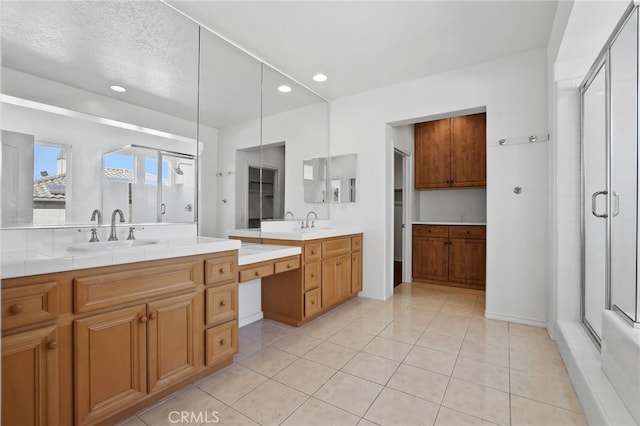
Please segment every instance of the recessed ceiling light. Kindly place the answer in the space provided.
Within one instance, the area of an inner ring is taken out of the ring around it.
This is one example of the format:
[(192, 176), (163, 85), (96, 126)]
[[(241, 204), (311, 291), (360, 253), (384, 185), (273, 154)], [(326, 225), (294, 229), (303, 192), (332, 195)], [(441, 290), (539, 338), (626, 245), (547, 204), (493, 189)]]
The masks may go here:
[(327, 76), (321, 73), (319, 73), (313, 76), (313, 80), (317, 82), (323, 82), (327, 80)]
[(110, 89), (117, 92), (126, 92), (126, 89), (124, 87), (117, 85), (112, 85), (111, 84)]
[(292, 90), (290, 86), (284, 85), (282, 85), (278, 87), (277, 90), (283, 93), (288, 93)]

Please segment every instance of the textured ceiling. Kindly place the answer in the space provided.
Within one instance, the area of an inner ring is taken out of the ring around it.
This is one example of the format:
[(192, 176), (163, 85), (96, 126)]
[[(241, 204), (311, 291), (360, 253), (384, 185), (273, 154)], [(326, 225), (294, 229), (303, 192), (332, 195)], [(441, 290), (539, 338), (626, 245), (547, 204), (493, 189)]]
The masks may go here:
[[(185, 1), (167, 1), (172, 6), (210, 28), (326, 97), (332, 99), (496, 59), (547, 46), (558, 1), (535, 0), (531, 1), (508, 0), (498, 1)], [(330, 77), (326, 83), (315, 83), (311, 76), (321, 71)]]

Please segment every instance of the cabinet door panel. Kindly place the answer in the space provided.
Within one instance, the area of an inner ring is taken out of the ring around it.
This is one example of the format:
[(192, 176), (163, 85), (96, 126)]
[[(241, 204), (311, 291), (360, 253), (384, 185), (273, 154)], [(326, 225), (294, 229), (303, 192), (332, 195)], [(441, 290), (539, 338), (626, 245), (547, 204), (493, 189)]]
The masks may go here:
[(74, 346), (75, 352), (75, 390), (76, 424), (94, 422), (127, 407), (143, 398), (146, 394), (146, 305), (136, 306), (86, 318), (74, 322), (75, 340)]
[(451, 118), (451, 140), (450, 144), (451, 148), (451, 186), (456, 187), (486, 186), (486, 117), (485, 113), (475, 114), (455, 117)]
[(334, 258), (322, 261), (322, 281), (321, 290), (322, 308), (327, 307), (335, 303), (338, 298), (338, 270), (337, 259)]
[(413, 276), (417, 279), (428, 279), (440, 281), (448, 281), (448, 276), (449, 264), (447, 238), (436, 238), (414, 237), (413, 242)]
[(421, 189), (436, 188), (447, 187), (450, 179), (450, 128), (449, 119), (439, 120), (415, 124), (415, 189)]
[(234, 320), (206, 330), (205, 333), (206, 359), (206, 366), (213, 365), (231, 357), (238, 352), (238, 322)]
[(347, 254), (339, 257), (337, 265), (338, 265), (338, 299), (342, 300), (348, 297), (351, 293), (352, 269), (352, 263), (351, 255)]
[(53, 425), (58, 423), (58, 367), (56, 343), (57, 337), (57, 329), (55, 325), (2, 338), (2, 425)]
[(362, 252), (354, 252), (351, 256), (351, 293), (356, 293), (362, 290)]
[(449, 251), (449, 281), (484, 286), (485, 280), (485, 240), (463, 239), (452, 239)]
[(175, 381), (189, 375), (195, 369), (194, 308), (195, 295), (191, 294), (162, 300), (148, 305), (149, 318), (148, 323), (148, 349), (149, 353), (148, 360), (149, 393), (172, 384)]

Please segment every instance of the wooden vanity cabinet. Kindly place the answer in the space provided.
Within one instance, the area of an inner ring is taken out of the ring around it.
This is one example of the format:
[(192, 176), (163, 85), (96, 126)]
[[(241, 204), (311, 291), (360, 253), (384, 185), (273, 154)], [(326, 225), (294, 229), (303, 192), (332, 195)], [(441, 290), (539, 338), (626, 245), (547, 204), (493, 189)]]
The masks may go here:
[(415, 157), (414, 171), (415, 189), (431, 189), (477, 187), (486, 187), (486, 113), (480, 113), (419, 123), (414, 126), (414, 147)]
[(237, 251), (224, 252), (2, 280), (3, 304), (2, 316), (12, 326), (3, 328), (2, 425), (112, 424), (155, 402), (189, 383), (231, 363), (238, 350), (237, 293)]
[(458, 225), (454, 226), (436, 225), (413, 225), (413, 281), (424, 282), (445, 283), (450, 285), (484, 290), (486, 270), (486, 251), (485, 226), (468, 226)]
[(307, 241), (264, 239), (263, 244), (273, 244), (299, 246), (302, 250), (302, 268), (262, 278), (262, 307), (264, 317), (296, 326), (300, 326), (321, 314), (355, 296), (362, 290), (362, 233)]

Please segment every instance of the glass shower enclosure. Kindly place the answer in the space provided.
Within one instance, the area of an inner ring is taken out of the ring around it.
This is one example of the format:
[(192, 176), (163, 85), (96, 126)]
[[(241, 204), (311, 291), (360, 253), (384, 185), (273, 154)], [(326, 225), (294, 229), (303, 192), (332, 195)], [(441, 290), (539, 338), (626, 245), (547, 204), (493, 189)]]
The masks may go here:
[(600, 346), (602, 335), (602, 316), (604, 310), (615, 310), (628, 322), (636, 327), (640, 326), (638, 280), (638, 84), (639, 77), (638, 58), (638, 7), (631, 6), (610, 38), (580, 88), (582, 105), (581, 128), (582, 174), (582, 321), (595, 343)]
[(130, 145), (103, 155), (103, 212), (109, 213), (116, 209), (122, 209), (129, 223), (187, 223), (196, 221), (196, 161), (193, 155), (134, 145)]

